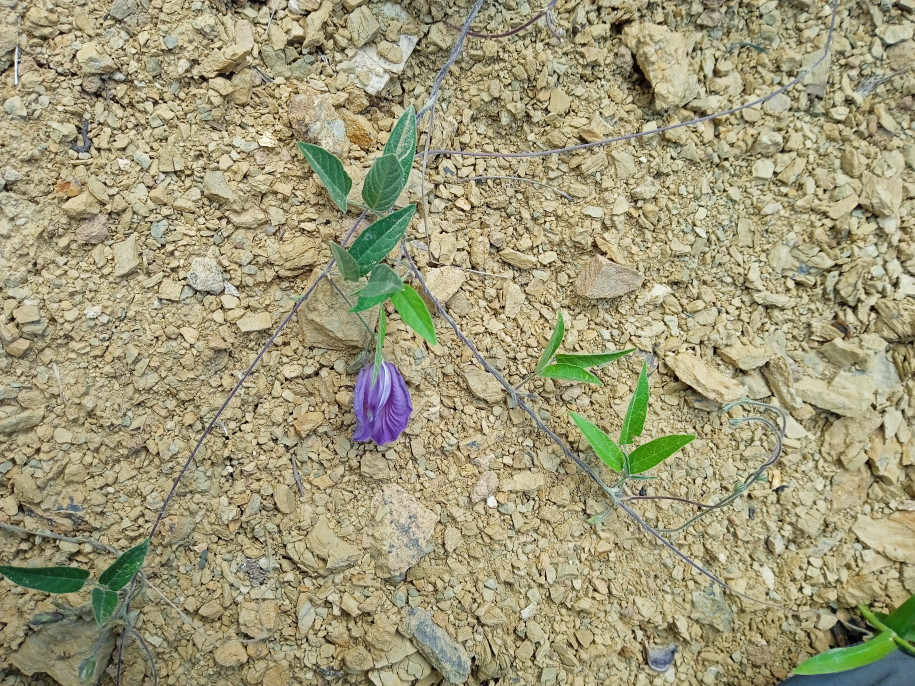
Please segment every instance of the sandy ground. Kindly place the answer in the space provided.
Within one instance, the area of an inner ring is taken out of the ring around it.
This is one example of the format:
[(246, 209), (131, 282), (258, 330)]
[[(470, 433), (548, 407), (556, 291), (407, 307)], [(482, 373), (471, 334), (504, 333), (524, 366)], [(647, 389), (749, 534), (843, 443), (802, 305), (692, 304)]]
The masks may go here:
[[(561, 309), (568, 324), (565, 351), (594, 352), (634, 347), (637, 353), (598, 371), (603, 388), (542, 380), (528, 384), (541, 417), (596, 467), (598, 463), (567, 416), (572, 409), (615, 434), (644, 359), (649, 362), (653, 400), (645, 437), (694, 432), (697, 440), (661, 467), (644, 492), (716, 500), (763, 462), (774, 441), (759, 427), (730, 428), (713, 400), (739, 382), (742, 394), (792, 410), (783, 458), (741, 501), (671, 540), (739, 591), (794, 609), (827, 612), (802, 617), (725, 595), (615, 511), (598, 529), (586, 521), (608, 504), (480, 368), (444, 321), (436, 318), (440, 345), (430, 348), (393, 316), (386, 351), (408, 380), (416, 412), (404, 436), (386, 448), (353, 443), (352, 390), (367, 336), (327, 285), (283, 333), (230, 405), (183, 482), (149, 553), (136, 626), (155, 654), (160, 684), (308, 684), (325, 683), (432, 684), (470, 658), (470, 683), (774, 684), (809, 654), (832, 645), (833, 612), (862, 603), (891, 608), (915, 592), (915, 417), (910, 399), (915, 391), (915, 187), (913, 3), (841, 3), (830, 58), (801, 84), (757, 107), (712, 122), (586, 151), (520, 160), (432, 156), (424, 185), (417, 170), (407, 194), (424, 205), (408, 236), (417, 261), (464, 332), (514, 384), (531, 372)], [(306, 138), (334, 150), (356, 176), (365, 171), (406, 105), (423, 105), (455, 39), (470, 3), (277, 0), (224, 6), (216, 0), (0, 1), (0, 290), (0, 521), (126, 549), (143, 540), (197, 437), (272, 330), (315, 277), (360, 211), (338, 212), (294, 146)], [(832, 8), (819, 2), (717, 2), (665, 5), (636, 0), (560, 0), (554, 18), (561, 42), (540, 21), (512, 38), (470, 39), (442, 87), (430, 147), (505, 152), (550, 149), (658, 127), (727, 109), (773, 92), (823, 53)], [(24, 677), (9, 661), (48, 597), (6, 585), (0, 604), (0, 670), (5, 685), (53, 683), (40, 675)], [(105, 567), (113, 559), (89, 545), (0, 531), (3, 563)], [(499, 34), (533, 16), (539, 7), (509, 0), (484, 4), (474, 29)], [(629, 283), (619, 298), (593, 298), (583, 273), (597, 254), (612, 260), (610, 283)], [(659, 527), (684, 520), (689, 508), (646, 500), (638, 509)], [(126, 684), (153, 683), (136, 642), (126, 649)], [(674, 666), (662, 675), (646, 666), (647, 646), (678, 645)], [(696, 381), (673, 358), (682, 352), (698, 372)], [(534, 183), (475, 177), (517, 175)]]

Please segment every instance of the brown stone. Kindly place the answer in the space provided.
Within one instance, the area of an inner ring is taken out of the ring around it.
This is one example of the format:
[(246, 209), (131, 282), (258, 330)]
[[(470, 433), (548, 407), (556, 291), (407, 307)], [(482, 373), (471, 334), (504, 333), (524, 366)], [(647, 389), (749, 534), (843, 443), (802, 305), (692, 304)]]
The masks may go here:
[(581, 271), (575, 283), (576, 291), (580, 297), (591, 299), (610, 298), (616, 298), (639, 288), (644, 281), (644, 277), (636, 271), (617, 264), (600, 255), (595, 255)]

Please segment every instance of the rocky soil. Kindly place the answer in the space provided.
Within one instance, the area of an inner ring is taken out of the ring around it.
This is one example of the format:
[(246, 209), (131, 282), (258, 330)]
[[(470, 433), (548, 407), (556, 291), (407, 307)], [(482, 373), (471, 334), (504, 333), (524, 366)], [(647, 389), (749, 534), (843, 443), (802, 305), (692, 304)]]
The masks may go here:
[[(367, 335), (327, 283), (265, 356), (193, 463), (150, 550), (136, 627), (155, 654), (160, 684), (485, 683), (774, 684), (810, 653), (831, 646), (836, 615), (859, 603), (892, 608), (915, 591), (915, 122), (915, 4), (910, 0), (840, 4), (831, 55), (799, 85), (757, 107), (692, 127), (571, 154), (516, 160), (434, 156), (423, 183), (418, 165), (407, 194), (426, 203), (410, 234), (416, 260), (463, 330), (513, 383), (530, 373), (561, 309), (568, 323), (565, 351), (640, 350), (598, 372), (603, 388), (540, 380), (529, 385), (542, 418), (596, 464), (567, 415), (574, 409), (614, 434), (644, 359), (650, 363), (653, 402), (646, 434), (696, 433), (697, 439), (646, 484), (646, 493), (720, 499), (767, 457), (773, 439), (757, 427), (730, 428), (718, 404), (743, 395), (791, 410), (783, 460), (735, 506), (672, 538), (682, 550), (745, 593), (812, 614), (795, 615), (721, 594), (618, 512), (597, 529), (586, 522), (607, 503), (480, 368), (443, 320), (437, 319), (439, 345), (430, 348), (392, 317), (387, 349), (408, 380), (416, 412), (405, 436), (385, 449), (353, 443), (352, 393)], [(359, 210), (339, 214), (294, 146), (303, 139), (338, 153), (355, 177), (364, 174), (404, 107), (424, 104), (471, 3), (419, 0), (398, 5), (367, 0), (238, 0), (0, 0), (0, 523), (67, 536), (77, 542), (0, 531), (0, 561), (13, 564), (106, 566), (112, 561), (84, 538), (125, 550), (143, 540), (194, 442), (272, 330), (330, 257), (326, 241), (343, 237)], [(832, 7), (809, 0), (659, 3), (642, 0), (559, 1), (553, 33), (541, 22), (506, 40), (471, 38), (442, 87), (430, 147), (503, 152), (545, 150), (685, 121), (770, 94), (823, 54)], [(46, 684), (47, 650), (23, 650), (30, 617), (51, 607), (46, 596), (4, 583), (0, 604), (0, 668), (4, 684)], [(485, 3), (474, 29), (502, 33), (539, 11), (526, 0)], [(139, 646), (130, 643), (123, 684), (153, 683)], [(645, 519), (662, 527), (685, 519), (686, 507), (648, 504)], [(673, 667), (661, 674), (646, 665), (647, 648), (677, 645)]]

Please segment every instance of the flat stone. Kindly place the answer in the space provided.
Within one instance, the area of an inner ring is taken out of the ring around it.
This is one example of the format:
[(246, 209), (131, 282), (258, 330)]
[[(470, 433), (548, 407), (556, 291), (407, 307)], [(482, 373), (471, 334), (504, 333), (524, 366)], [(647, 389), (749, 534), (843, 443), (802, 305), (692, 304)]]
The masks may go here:
[(272, 634), (276, 628), (279, 608), (277, 600), (270, 598), (260, 600), (244, 601), (239, 607), (239, 627), (242, 632), (254, 639), (262, 638)]
[(84, 75), (95, 75), (110, 74), (117, 70), (117, 66), (113, 59), (107, 55), (98, 43), (94, 41), (90, 41), (83, 46), (76, 54), (76, 61)]
[[(326, 278), (316, 289), (299, 311), (298, 315), (304, 344), (311, 347), (344, 350), (367, 347), (371, 336), (357, 316), (349, 312), (350, 306), (333, 287)], [(371, 328), (377, 323), (377, 307), (361, 314)], [(350, 284), (341, 284), (342, 289)], [(316, 272), (311, 278), (318, 277)], [(355, 303), (355, 298), (350, 299)]]
[(773, 392), (783, 406), (791, 411), (799, 409), (803, 406), (803, 401), (794, 388), (793, 376), (788, 359), (784, 354), (773, 352), (768, 362), (762, 367), (762, 372)]
[(190, 267), (187, 275), (187, 281), (189, 285), (197, 291), (215, 294), (221, 294), (225, 290), (225, 286), (221, 267), (216, 259), (209, 257), (198, 257), (192, 259)]
[(913, 31), (915, 31), (915, 24), (911, 21), (900, 23), (886, 23), (876, 29), (876, 33), (886, 46), (894, 45), (903, 41), (907, 41), (913, 39)]
[(533, 269), (539, 265), (538, 260), (534, 257), (512, 249), (504, 249), (499, 254), (502, 260), (513, 266), (526, 270)]
[(466, 382), (469, 389), (475, 396), (485, 401), (492, 403), (497, 403), (502, 401), (505, 392), (502, 386), (492, 375), (485, 371), (474, 366), (467, 366), (461, 370), (461, 374)]
[(28, 112), (23, 100), (20, 96), (12, 96), (4, 101), (4, 110), (11, 119), (18, 120), (24, 120), (28, 118)]
[(298, 275), (312, 267), (317, 263), (321, 255), (312, 237), (304, 235), (300, 235), (285, 239), (279, 243), (271, 242), (266, 253), (271, 264), (277, 268), (277, 272), (280, 277), (289, 277)]
[(545, 487), (546, 483), (546, 478), (544, 474), (539, 472), (524, 471), (515, 473), (500, 482), (500, 489), (507, 492), (535, 492)]
[(869, 409), (875, 398), (876, 387), (873, 381), (866, 376), (842, 372), (830, 383), (807, 376), (795, 383), (794, 387), (801, 399), (810, 404), (846, 417), (860, 417)]
[(278, 484), (274, 489), (274, 501), (278, 510), (283, 514), (290, 514), (294, 512), (296, 507), (296, 496), (291, 488), (284, 484)]
[(781, 151), (784, 145), (784, 141), (783, 136), (779, 133), (768, 129), (760, 130), (759, 135), (753, 145), (751, 152), (755, 154), (759, 154), (767, 156), (771, 156)]
[(371, 533), (372, 545), (372, 553), (375, 560), (377, 573), (384, 577), (399, 577), (418, 562), (427, 552), (427, 547), (434, 533), (438, 517), (430, 510), (425, 507), (414, 497), (398, 485), (386, 483), (373, 500), (374, 522)]
[(845, 368), (854, 365), (863, 365), (872, 356), (872, 352), (861, 347), (861, 345), (855, 341), (848, 341), (841, 338), (837, 338), (824, 344), (820, 349), (821, 354), (832, 363), (841, 368)]
[(39, 408), (37, 409), (32, 409), (0, 419), (0, 434), (7, 434), (29, 429), (39, 424), (44, 416), (44, 409)]
[(231, 641), (217, 647), (213, 654), (214, 660), (220, 665), (227, 668), (237, 668), (244, 664), (248, 659), (248, 655), (244, 645), (239, 641)]
[(21, 325), (39, 321), (41, 318), (40, 310), (36, 305), (26, 304), (12, 310), (13, 317), (17, 324)]
[(227, 216), (232, 224), (239, 228), (246, 229), (255, 229), (266, 224), (268, 220), (267, 215), (258, 208), (248, 208), (239, 212), (228, 212)]
[(692, 595), (692, 610), (690, 618), (712, 627), (723, 633), (729, 633), (733, 626), (733, 613), (721, 591), (717, 587), (709, 591), (694, 591)]
[(727, 362), (740, 369), (746, 371), (758, 368), (768, 362), (771, 356), (771, 351), (765, 347), (758, 347), (745, 344), (738, 343), (731, 345), (722, 347), (717, 350), (720, 357)]
[(246, 333), (268, 330), (272, 327), (273, 321), (269, 312), (260, 312), (256, 313), (247, 313), (238, 320), (237, 324), (241, 332)]
[(362, 115), (351, 112), (345, 109), (340, 109), (339, 114), (345, 125), (346, 134), (353, 144), (366, 151), (375, 149), (378, 144), (378, 133), (374, 124), (367, 118)]
[(867, 491), (873, 481), (869, 469), (862, 467), (852, 471), (841, 469), (833, 476), (831, 483), (831, 495), (829, 499), (831, 510), (838, 513), (856, 509), (864, 505), (867, 499)]
[(467, 271), (455, 267), (448, 266), (444, 267), (426, 269), (424, 276), (427, 286), (432, 295), (441, 302), (446, 302), (458, 292), (466, 280), (467, 276)]
[(117, 278), (125, 277), (130, 274), (138, 268), (140, 263), (138, 252), (136, 234), (133, 234), (125, 240), (112, 245), (114, 266), (113, 275)]
[(719, 403), (726, 403), (738, 400), (745, 397), (747, 391), (739, 382), (725, 375), (710, 365), (691, 353), (683, 352), (666, 359), (667, 364), (680, 380), (687, 384), (704, 396)]
[(68, 200), (62, 205), (62, 209), (66, 215), (74, 219), (87, 219), (100, 213), (102, 207), (97, 200), (91, 193), (85, 191)]
[(687, 37), (683, 34), (672, 31), (665, 26), (643, 22), (631, 22), (625, 25), (622, 34), (624, 45), (632, 51), (640, 68), (652, 86), (655, 98), (655, 107), (660, 110), (685, 104), (697, 97), (699, 93), (698, 79), (695, 74), (690, 73), (687, 52)]
[(287, 112), (290, 124), (298, 141), (316, 144), (324, 148), (338, 157), (345, 159), (349, 152), (350, 144), (343, 119), (338, 116), (329, 96), (316, 93), (294, 95), (289, 102)]
[(216, 170), (205, 171), (203, 185), (203, 193), (209, 199), (221, 204), (234, 204), (237, 199), (236, 193), (229, 185), (222, 171)]
[(576, 293), (581, 297), (589, 299), (616, 298), (638, 289), (644, 281), (644, 277), (636, 271), (617, 264), (600, 255), (595, 255), (580, 272), (575, 282)]
[(181, 300), (181, 298), (184, 286), (180, 283), (173, 280), (165, 278), (160, 284), (158, 295), (160, 299), (168, 301), (177, 302)]
[(860, 201), (861, 206), (868, 210), (878, 217), (887, 217), (897, 215), (900, 208), (903, 196), (903, 188), (901, 175), (888, 178), (877, 176), (868, 172), (864, 172), (861, 179), (862, 183), (862, 191)]
[(445, 629), (436, 624), (431, 613), (420, 607), (410, 607), (407, 612), (407, 616), (401, 625), (400, 630), (407, 638), (411, 638), (421, 653), (438, 672), (450, 683), (464, 683), (469, 679), (471, 666), (470, 658), (463, 646), (452, 638)]
[(367, 43), (373, 40), (378, 34), (381, 28), (380, 24), (370, 9), (367, 5), (362, 5), (349, 14), (347, 18), (347, 27), (351, 35), (351, 42), (357, 48), (361, 48)]
[[(69, 619), (45, 625), (29, 635), (16, 651), (8, 655), (8, 659), (23, 675), (30, 676), (39, 673), (47, 674), (62, 686), (93, 686), (99, 682), (114, 648), (115, 640), (111, 627), (99, 627), (94, 620)], [(93, 657), (96, 662), (96, 668), (89, 678), (81, 678), (80, 673), (81, 664)]]
[(107, 224), (108, 220), (108, 214), (99, 213), (91, 216), (80, 224), (75, 231), (75, 239), (80, 245), (87, 246), (97, 245), (109, 239), (109, 233)]
[(326, 560), (326, 568), (322, 571), (326, 574), (336, 573), (350, 567), (358, 561), (361, 555), (359, 548), (346, 542), (335, 534), (325, 516), (321, 516), (306, 538), (308, 549), (315, 555)]
[(472, 490), (470, 496), (471, 502), (478, 502), (483, 501), (493, 495), (497, 491), (499, 484), (498, 474), (494, 471), (488, 470), (482, 473)]
[(877, 301), (874, 306), (879, 315), (875, 329), (878, 334), (887, 341), (900, 343), (911, 341), (915, 336), (915, 301), (910, 298), (895, 300), (885, 298)]
[(872, 549), (893, 560), (910, 564), (915, 564), (915, 530), (901, 523), (886, 519), (876, 520), (864, 515), (859, 515), (852, 529), (860, 540)]
[(872, 410), (868, 410), (858, 417), (843, 417), (833, 422), (824, 434), (821, 454), (832, 462), (840, 462), (846, 470), (856, 471), (866, 463), (868, 456), (866, 451), (870, 446), (870, 440), (881, 424), (884, 419), (877, 413)]

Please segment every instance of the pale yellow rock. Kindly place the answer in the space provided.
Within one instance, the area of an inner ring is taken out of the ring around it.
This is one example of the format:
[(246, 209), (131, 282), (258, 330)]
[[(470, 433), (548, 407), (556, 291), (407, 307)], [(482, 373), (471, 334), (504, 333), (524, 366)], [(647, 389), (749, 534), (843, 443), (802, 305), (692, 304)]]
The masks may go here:
[(706, 397), (720, 403), (732, 402), (743, 398), (746, 394), (746, 390), (742, 384), (729, 377), (691, 353), (685, 352), (670, 357), (666, 359), (667, 364), (678, 377), (684, 382)]

